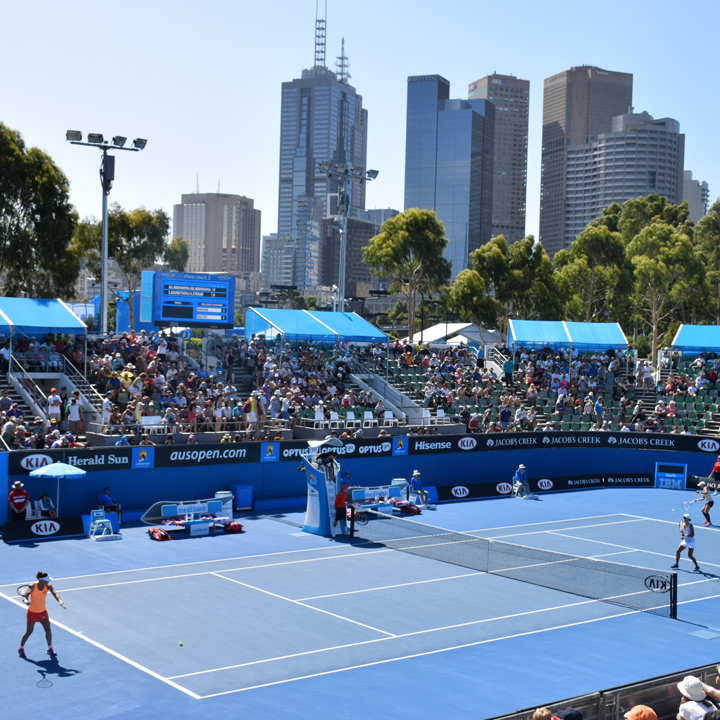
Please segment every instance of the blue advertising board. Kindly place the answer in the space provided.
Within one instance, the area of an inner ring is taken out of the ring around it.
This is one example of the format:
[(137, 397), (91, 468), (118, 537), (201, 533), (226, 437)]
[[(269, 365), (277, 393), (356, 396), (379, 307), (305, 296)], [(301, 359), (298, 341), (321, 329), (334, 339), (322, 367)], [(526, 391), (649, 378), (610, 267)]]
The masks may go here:
[(177, 325), (192, 327), (232, 328), (234, 324), (235, 279), (230, 276), (202, 273), (188, 273), (156, 272), (154, 277), (153, 298), (153, 324), (158, 325)]

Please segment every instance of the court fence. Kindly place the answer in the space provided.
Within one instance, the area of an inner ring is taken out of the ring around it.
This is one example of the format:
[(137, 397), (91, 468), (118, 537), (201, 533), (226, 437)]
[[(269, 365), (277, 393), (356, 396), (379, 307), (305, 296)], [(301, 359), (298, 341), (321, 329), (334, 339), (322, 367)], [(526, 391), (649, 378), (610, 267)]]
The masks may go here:
[(659, 720), (676, 720), (681, 697), (677, 685), (685, 676), (693, 675), (712, 688), (717, 688), (716, 681), (718, 674), (716, 665), (708, 665), (650, 679), (635, 683), (599, 691), (593, 693), (551, 702), (541, 702), (535, 707), (517, 711), (511, 714), (487, 718), (487, 720), (530, 720), (535, 710), (540, 707), (547, 707), (555, 714), (558, 710), (570, 707), (580, 710), (585, 720), (623, 720), (624, 714), (637, 705), (646, 705), (654, 710)]

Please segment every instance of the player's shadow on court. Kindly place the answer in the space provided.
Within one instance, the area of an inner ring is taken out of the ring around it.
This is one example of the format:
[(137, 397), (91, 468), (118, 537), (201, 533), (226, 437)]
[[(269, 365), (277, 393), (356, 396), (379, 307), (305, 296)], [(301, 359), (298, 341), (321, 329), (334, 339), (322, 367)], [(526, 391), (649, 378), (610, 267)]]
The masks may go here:
[(71, 677), (81, 672), (81, 671), (64, 667), (60, 663), (57, 658), (51, 658), (40, 660), (34, 660), (30, 658), (25, 658), (26, 662), (34, 664), (39, 668), (37, 672), (41, 674), (43, 681), (48, 676), (54, 676), (61, 678)]

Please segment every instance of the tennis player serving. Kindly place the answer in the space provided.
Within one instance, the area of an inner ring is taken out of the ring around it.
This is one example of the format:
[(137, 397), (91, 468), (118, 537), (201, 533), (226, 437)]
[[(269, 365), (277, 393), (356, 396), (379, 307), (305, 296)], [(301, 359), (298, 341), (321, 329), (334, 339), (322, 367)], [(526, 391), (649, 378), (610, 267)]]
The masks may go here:
[(694, 528), (691, 522), (691, 518), (689, 514), (685, 514), (680, 522), (681, 541), (676, 552), (676, 563), (670, 567), (673, 569), (678, 569), (680, 556), (683, 550), (687, 548), (688, 552), (688, 557), (694, 564), (694, 572), (700, 572), (700, 569), (694, 556), (695, 542)]
[(52, 578), (46, 573), (41, 571), (36, 574), (37, 581), (31, 585), (22, 586), (18, 588), (18, 593), (28, 607), (26, 618), (27, 622), (27, 629), (21, 640), (18, 653), (21, 658), (26, 658), (24, 646), (28, 638), (33, 632), (35, 623), (39, 622), (44, 627), (48, 648), (46, 653), (52, 657), (58, 656), (52, 645), (52, 632), (48, 614), (46, 608), (46, 599), (48, 591), (52, 594), (60, 605), (65, 608), (64, 604), (52, 585)]

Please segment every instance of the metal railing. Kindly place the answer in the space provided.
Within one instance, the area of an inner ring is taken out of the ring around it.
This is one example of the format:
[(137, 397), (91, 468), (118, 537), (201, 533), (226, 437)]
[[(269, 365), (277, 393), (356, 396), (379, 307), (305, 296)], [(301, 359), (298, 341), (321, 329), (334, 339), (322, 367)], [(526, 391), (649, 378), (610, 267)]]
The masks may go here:
[(38, 387), (34, 380), (14, 355), (11, 355), (10, 359), (8, 375), (12, 382), (16, 384), (20, 392), (26, 396), (24, 399), (35, 413), (39, 413), (41, 417), (46, 418), (48, 410), (48, 404), (47, 397), (43, 391)]
[(63, 363), (61, 371), (65, 374), (71, 384), (78, 390), (85, 400), (98, 412), (102, 412), (103, 403), (103, 399), (96, 389), (78, 369), (70, 361), (63, 357)]

